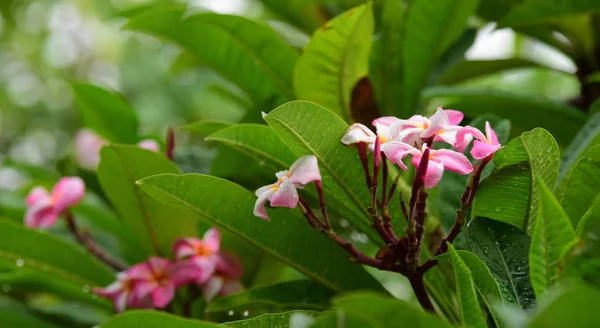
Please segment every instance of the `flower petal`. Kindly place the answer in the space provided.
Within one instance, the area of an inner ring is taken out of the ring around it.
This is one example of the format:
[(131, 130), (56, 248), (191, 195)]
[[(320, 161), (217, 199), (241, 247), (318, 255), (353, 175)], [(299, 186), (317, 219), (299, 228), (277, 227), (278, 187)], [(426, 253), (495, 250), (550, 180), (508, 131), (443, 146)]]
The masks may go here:
[(237, 279), (230, 279), (226, 278), (225, 280), (224, 278), (223, 284), (219, 293), (222, 296), (226, 296), (228, 295), (237, 293), (243, 290), (244, 288), (241, 282)]
[(55, 209), (57, 213), (61, 213), (68, 208), (80, 202), (83, 197), (85, 193), (85, 185), (82, 179), (78, 177), (62, 177), (59, 181), (54, 187), (51, 194)]
[(468, 174), (472, 172), (473, 168), (471, 162), (463, 154), (447, 149), (433, 150), (431, 156), (443, 163), (444, 169), (452, 171), (461, 174)]
[(149, 258), (147, 262), (150, 267), (150, 269), (153, 273), (169, 271), (171, 267), (173, 264), (170, 260), (163, 258), (153, 256)]
[(28, 206), (32, 206), (39, 201), (45, 198), (50, 198), (50, 195), (46, 189), (38, 186), (39, 187), (34, 187), (29, 193), (26, 198), (25, 201)]
[(484, 158), (494, 153), (499, 149), (502, 147), (498, 144), (494, 145), (483, 142), (476, 140), (473, 144), (473, 146), (470, 153), (474, 159), (478, 159), (479, 160)]
[(461, 123), (464, 117), (464, 115), (462, 112), (455, 110), (444, 110), (444, 111), (448, 117), (450, 125), (457, 125)]
[[(425, 177), (424, 184), (426, 188), (434, 188), (440, 181), (444, 171), (444, 164), (440, 161), (436, 159), (430, 159), (428, 165)], [(414, 163), (414, 157), (413, 159), (413, 165)]]
[(419, 150), (406, 143), (395, 141), (386, 143), (383, 149), (385, 156), (404, 170), (408, 169), (403, 162), (402, 163), (403, 158), (410, 154), (420, 154)]
[(294, 162), (289, 171), (289, 177), (290, 181), (294, 184), (298, 184), (303, 185), (316, 181), (320, 181), (321, 179), (317, 158), (313, 155), (307, 155), (300, 158)]
[(75, 157), (79, 165), (83, 168), (90, 170), (94, 170), (96, 169), (100, 159), (99, 154), (102, 147), (106, 142), (103, 138), (91, 130), (87, 129), (80, 129), (77, 133), (74, 139)]
[(222, 277), (218, 276), (213, 276), (204, 284), (202, 290), (203, 296), (206, 302), (210, 302), (216, 296), (219, 294), (222, 288), (224, 283), (224, 279)]
[(137, 280), (135, 283), (132, 292), (134, 296), (135, 294), (135, 299), (140, 300), (151, 294), (155, 289), (161, 287), (156, 282), (148, 280)]
[(264, 191), (264, 192), (259, 195), (256, 201), (253, 213), (254, 215), (267, 221), (270, 221), (266, 210), (265, 207), (266, 202), (269, 200), (276, 191), (276, 190), (277, 189), (272, 187), (265, 190)]
[(392, 116), (383, 116), (372, 121), (372, 125), (376, 127), (379, 125), (382, 126), (390, 126), (400, 121), (400, 119), (396, 117)]
[(160, 150), (160, 146), (157, 141), (156, 141), (152, 139), (144, 139), (137, 144), (138, 147), (152, 151), (157, 152), (161, 151)]
[(243, 266), (241, 262), (237, 256), (227, 251), (221, 251), (219, 255), (218, 259), (216, 263), (216, 272), (226, 275), (233, 278), (238, 278), (242, 276), (244, 271)]
[(50, 198), (45, 198), (47, 199), (42, 199), (32, 206), (28, 208), (25, 214), (25, 225), (32, 228), (47, 228), (55, 224), (58, 218), (58, 214), (55, 210), (51, 202)]
[(171, 280), (176, 287), (182, 286), (196, 281), (203, 277), (205, 271), (197, 265), (191, 261), (180, 261), (175, 263), (172, 267), (170, 275)]
[(362, 124), (356, 123), (350, 126), (342, 138), (341, 142), (347, 145), (354, 144), (362, 142), (369, 143), (373, 143), (375, 138), (375, 134), (367, 127)]
[(169, 304), (173, 299), (175, 295), (175, 286), (172, 284), (167, 284), (157, 288), (153, 291), (151, 295), (153, 304), (156, 308), (162, 308)]
[(255, 191), (255, 195), (256, 197), (260, 197), (263, 194), (279, 186), (278, 182), (274, 184), (272, 184), (261, 187)]
[(135, 265), (127, 269), (125, 273), (128, 278), (138, 280), (150, 280), (153, 278), (153, 274), (151, 266), (146, 262), (142, 262)]
[(436, 112), (429, 119), (429, 124), (425, 130), (421, 134), (421, 138), (428, 138), (433, 136), (439, 131), (445, 128), (449, 125), (449, 119), (446, 113), (439, 107)]
[(442, 141), (447, 143), (451, 145), (455, 145), (457, 132), (461, 130), (463, 128), (460, 126), (447, 126), (447, 127), (437, 132), (436, 136), (434, 140), (434, 141), (438, 142)]
[(218, 254), (213, 256), (204, 257), (196, 256), (193, 257), (189, 260), (199, 269), (197, 279), (196, 278), (197, 283), (202, 284), (206, 282), (215, 272), (218, 259)]
[(280, 186), (278, 190), (272, 195), (270, 202), (271, 207), (279, 207), (296, 208), (299, 198), (296, 188), (290, 179), (286, 179)]
[(471, 126), (465, 126), (458, 130), (457, 134), (456, 132), (454, 147), (458, 152), (464, 152), (468, 145), (472, 141), (473, 137), (480, 140), (485, 140), (485, 137), (481, 131)]
[(202, 241), (198, 239), (194, 238), (180, 238), (175, 241), (173, 245), (173, 252), (176, 258), (179, 259), (195, 255), (195, 246), (200, 244)]
[(491, 127), (491, 126), (487, 120), (485, 126), (487, 140), (493, 145), (498, 145), (500, 144), (498, 140), (497, 136), (495, 132)]
[(209, 228), (205, 233), (203, 237), (203, 241), (208, 248), (213, 252), (218, 252), (220, 248), (221, 238), (220, 231), (216, 228)]

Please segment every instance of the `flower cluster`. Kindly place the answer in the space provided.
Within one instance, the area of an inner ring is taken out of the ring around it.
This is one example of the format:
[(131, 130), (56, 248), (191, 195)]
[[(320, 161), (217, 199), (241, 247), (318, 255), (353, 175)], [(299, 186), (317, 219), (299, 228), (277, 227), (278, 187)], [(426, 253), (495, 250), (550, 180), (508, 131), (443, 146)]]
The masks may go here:
[[(474, 127), (468, 126), (463, 127), (458, 125), (463, 120), (463, 115), (460, 111), (444, 110), (440, 107), (430, 118), (419, 115), (415, 115), (406, 120), (393, 117), (383, 117), (372, 121), (377, 133), (373, 133), (370, 129), (361, 124), (352, 124), (342, 139), (342, 143), (347, 145), (356, 144), (366, 144), (372, 152), (375, 152), (375, 147), (378, 143), (381, 152), (391, 161), (404, 170), (408, 169), (402, 160), (412, 154), (412, 163), (417, 167), (426, 149), (429, 149), (429, 164), (425, 176), (425, 187), (432, 188), (438, 184), (445, 170), (465, 175), (473, 172), (473, 167), (467, 157), (462, 154), (471, 142), (475, 138), (471, 152), (472, 157), (476, 159), (483, 159), (493, 154), (501, 147), (495, 133), (487, 121), (486, 124), (486, 135)], [(431, 148), (435, 142), (444, 142), (450, 144), (456, 150)]]
[(172, 261), (164, 258), (152, 257), (147, 261), (137, 264), (118, 274), (115, 282), (105, 288), (95, 288), (94, 293), (112, 300), (116, 311), (121, 312), (128, 308), (163, 308), (173, 300), (176, 288), (189, 284), (200, 285), (202, 289), (202, 293), (207, 303), (217, 295), (226, 295), (240, 291), (243, 287), (239, 279), (243, 273), (243, 266), (237, 257), (230, 253), (220, 249), (221, 238), (219, 231), (215, 228), (211, 228), (205, 234), (203, 239), (191, 238), (183, 238), (176, 241), (173, 247), (173, 252), (178, 260)]
[(59, 180), (50, 193), (43, 187), (35, 187), (30, 191), (25, 200), (27, 207), (24, 220), (27, 226), (33, 228), (47, 228), (55, 224), (58, 218), (70, 207), (75, 205), (81, 201), (85, 193), (85, 186), (83, 180), (78, 177), (64, 177)]
[[(75, 152), (75, 157), (79, 165), (84, 168), (90, 170), (95, 170), (97, 167), (100, 160), (100, 149), (108, 142), (106, 140), (94, 132), (88, 129), (82, 129), (77, 132), (74, 140)], [(152, 151), (157, 152), (161, 149), (159, 145), (154, 139), (144, 139), (137, 144), (138, 147)]]

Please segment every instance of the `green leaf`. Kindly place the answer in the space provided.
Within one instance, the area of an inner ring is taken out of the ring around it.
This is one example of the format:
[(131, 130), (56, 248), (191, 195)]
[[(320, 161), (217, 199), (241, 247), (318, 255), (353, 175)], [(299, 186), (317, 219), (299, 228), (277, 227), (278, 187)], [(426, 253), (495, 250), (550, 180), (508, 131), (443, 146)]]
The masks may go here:
[(291, 1), (269, 0), (259, 0), (263, 5), (288, 22), (308, 32), (312, 32), (327, 20), (327, 15), (315, 1), (307, 1), (297, 0)]
[(23, 266), (42, 273), (70, 281), (81, 286), (103, 286), (114, 280), (114, 274), (110, 268), (79, 247), (65, 242), (51, 235), (22, 227), (9, 222), (0, 221), (0, 260), (16, 264), (16, 266)]
[(589, 118), (573, 139), (569, 146), (563, 153), (561, 160), (560, 174), (557, 181), (557, 185), (561, 184), (563, 180), (571, 170), (574, 164), (583, 153), (595, 146), (600, 145), (600, 113), (595, 113), (589, 117)]
[(572, 246), (577, 240), (573, 227), (568, 217), (552, 193), (542, 180), (538, 182), (540, 194), (540, 203), (538, 215), (532, 236), (532, 240), (529, 257), (531, 282), (537, 298), (540, 300), (550, 287), (557, 282), (559, 275), (559, 268), (561, 265), (561, 260), (566, 250)]
[(335, 18), (316, 31), (297, 63), (295, 70), (294, 86), (298, 99), (309, 100), (322, 105), (347, 121), (352, 121), (350, 106), (352, 90), (359, 79), (368, 75), (368, 63), (374, 26), (371, 2), (352, 9)]
[(430, 74), (439, 58), (444, 52), (461, 34), (466, 27), (467, 19), (477, 11), (479, 0), (457, 0), (434, 2), (427, 0), (412, 0), (407, 10), (404, 31), (403, 53), (404, 87), (401, 91), (404, 101), (404, 105), (398, 115), (400, 117), (409, 117), (417, 107), (422, 89), (426, 86)]
[[(240, 186), (228, 181), (213, 177), (195, 174), (179, 175), (165, 174), (151, 177), (138, 182), (147, 193), (169, 204), (180, 204), (192, 209), (218, 227), (234, 234), (271, 254), (307, 276), (336, 291), (351, 290), (365, 288), (383, 290), (378, 282), (360, 266), (347, 261), (347, 255), (332, 241), (311, 229), (304, 219), (296, 215), (294, 211), (284, 208), (269, 211), (270, 223), (253, 216), (253, 210), (256, 198), (253, 194)], [(338, 272), (345, 272), (340, 276)]]
[(86, 126), (94, 130), (105, 138), (112, 142), (127, 143), (135, 143), (139, 141), (137, 133), (138, 123), (135, 111), (124, 101), (120, 95), (90, 84), (80, 83), (73, 83), (73, 89), (78, 107), (81, 115)]
[(473, 217), (478, 216), (486, 217), (505, 222), (521, 228), (529, 234), (533, 230), (539, 207), (539, 178), (547, 185), (553, 186), (558, 176), (560, 152), (555, 140), (549, 132), (540, 128), (536, 128), (511, 141), (494, 155), (494, 162), (496, 167), (492, 174), (482, 182), (478, 190), (473, 206)]
[(187, 16), (185, 10), (180, 6), (165, 6), (146, 11), (132, 18), (125, 28), (148, 33), (175, 43), (199, 57), (201, 61), (211, 67), (245, 91), (259, 103), (270, 104), (271, 108), (294, 98), (292, 83), (293, 70), (298, 55), (275, 31), (265, 24), (253, 21), (240, 16), (222, 15), (211, 13), (204, 13)]
[(313, 317), (318, 313), (310, 311), (288, 311), (290, 312), (278, 313), (269, 313), (258, 316), (254, 318), (236, 321), (227, 322), (219, 325), (221, 327), (248, 328), (252, 328), (256, 327), (263, 328), (272, 328), (287, 327), (291, 326), (291, 323), (296, 317), (301, 316), (304, 318), (309, 317)]
[(484, 60), (464, 60), (452, 66), (441, 75), (439, 82), (439, 84), (446, 85), (456, 84), (474, 78), (480, 77), (485, 75), (501, 73), (508, 70), (517, 69), (537, 67), (542, 67), (541, 65), (529, 60), (517, 58), (510, 58), (506, 59)]
[(486, 321), (483, 315), (482, 310), (479, 305), (478, 297), (474, 282), (469, 268), (456, 251), (452, 245), (448, 243), (450, 257), (451, 257), (456, 279), (457, 293), (458, 302), (461, 314), (461, 321), (464, 326), (473, 327), (487, 327)]
[(352, 213), (347, 219), (363, 232), (369, 235), (374, 242), (379, 242), (379, 237), (371, 227), (371, 219), (366, 209), (368, 208), (369, 191), (365, 184), (364, 177), (364, 171), (358, 157), (356, 150), (346, 147), (341, 143), (341, 139), (348, 127), (346, 123), (334, 114), (322, 107), (309, 102), (297, 101), (285, 104), (274, 110), (266, 117), (266, 121), (280, 138), (298, 157), (309, 154), (313, 154), (317, 157), (322, 176), (323, 187), (326, 194), (328, 203), (332, 200), (338, 204), (329, 204), (333, 208), (346, 208)]
[(196, 223), (190, 216), (191, 212), (166, 206), (147, 195), (134, 182), (152, 175), (163, 173), (180, 173), (176, 166), (161, 154), (133, 146), (113, 145), (101, 148), (101, 160), (97, 171), (99, 180), (103, 190), (123, 220), (124, 225), (134, 239), (141, 245), (148, 255), (155, 254), (170, 254), (173, 241), (180, 237), (188, 236), (195, 231)]
[(579, 0), (575, 1), (567, 0), (542, 1), (538, 0), (526, 0), (517, 5), (505, 16), (499, 21), (499, 28), (527, 25), (546, 22), (546, 21), (571, 15), (592, 13), (600, 11), (600, 2), (593, 0)]
[(405, 7), (400, 1), (392, 0), (382, 0), (379, 5), (375, 1), (375, 13), (381, 22), (380, 37), (373, 42), (373, 51), (371, 57), (371, 64), (370, 71), (374, 78), (372, 80), (375, 90), (375, 95), (380, 103), (379, 110), (384, 115), (395, 115), (402, 106), (402, 93), (398, 91), (402, 89), (403, 80), (402, 65), (402, 30), (404, 21)]
[(569, 142), (585, 121), (585, 115), (576, 108), (563, 104), (531, 96), (519, 95), (504, 91), (481, 89), (470, 87), (432, 87), (425, 90), (423, 94), (424, 99), (443, 98), (444, 107), (459, 109), (469, 116), (477, 116), (483, 114), (494, 114), (504, 118), (510, 119), (513, 126), (526, 130), (541, 127), (549, 130), (556, 139), (563, 144)]
[(470, 249), (476, 255), (486, 264), (495, 279), (498, 283), (505, 302), (512, 303), (521, 308), (526, 309), (535, 305), (535, 296), (530, 282), (528, 258), (530, 239), (528, 235), (514, 227), (498, 221), (484, 218), (475, 218), (469, 222), (467, 229), (467, 237)]
[(141, 327), (145, 327), (150, 328), (154, 327), (159, 328), (169, 328), (173, 327), (182, 328), (202, 328), (219, 327), (215, 323), (203, 321), (187, 319), (167, 313), (147, 310), (148, 311), (137, 310), (132, 311), (128, 311), (112, 318), (98, 327), (103, 328), (118, 328)]
[(349, 313), (342, 311), (337, 311), (333, 312), (327, 311), (320, 316), (308, 327), (313, 328), (329, 328), (333, 327), (356, 328), (368, 327), (373, 328), (383, 328), (385, 327), (356, 313)]
[(375, 327), (389, 327), (391, 322), (398, 323), (410, 323), (410, 327), (438, 327), (440, 328), (451, 327), (450, 324), (431, 314), (426, 312), (414, 305), (402, 300), (392, 298), (371, 292), (358, 292), (356, 293), (348, 294), (335, 298), (333, 302), (337, 312), (342, 311), (346, 314), (355, 314), (365, 319), (369, 322), (375, 324)]
[(45, 321), (36, 316), (28, 311), (16, 311), (12, 309), (8, 309), (1, 305), (0, 310), (0, 321), (4, 327), (25, 327), (48, 328), (57, 328), (59, 327), (50, 322)]
[(329, 306), (329, 301), (335, 294), (329, 289), (324, 288), (322, 285), (309, 280), (296, 280), (248, 290), (218, 299), (209, 304), (208, 311), (213, 312), (224, 311), (236, 308), (257, 306), (264, 307), (269, 307), (274, 310), (289, 309), (326, 310)]
[(559, 296), (551, 303), (541, 309), (534, 315), (527, 328), (547, 328), (570, 327), (596, 327), (600, 326), (600, 316), (598, 316), (598, 308), (597, 303), (600, 298), (600, 293), (597, 289), (581, 286), (577, 286)]
[(205, 139), (208, 141), (217, 141), (235, 149), (249, 156), (254, 158), (261, 163), (266, 164), (274, 170), (280, 170), (284, 168), (288, 168), (297, 158), (281, 140), (273, 130), (269, 126), (254, 124), (239, 124), (223, 129), (212, 134)]
[(207, 136), (212, 134), (227, 127), (232, 126), (231, 122), (222, 121), (214, 120), (202, 120), (180, 127), (181, 131), (182, 130), (193, 132), (203, 136)]

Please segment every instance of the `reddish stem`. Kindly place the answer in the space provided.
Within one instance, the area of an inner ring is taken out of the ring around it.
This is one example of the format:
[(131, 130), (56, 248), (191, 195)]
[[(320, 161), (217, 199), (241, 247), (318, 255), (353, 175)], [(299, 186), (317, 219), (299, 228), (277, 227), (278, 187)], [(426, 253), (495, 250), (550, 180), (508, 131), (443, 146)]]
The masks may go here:
[(173, 162), (174, 158), (175, 140), (175, 136), (174, 131), (170, 126), (167, 131), (166, 146), (166, 157)]

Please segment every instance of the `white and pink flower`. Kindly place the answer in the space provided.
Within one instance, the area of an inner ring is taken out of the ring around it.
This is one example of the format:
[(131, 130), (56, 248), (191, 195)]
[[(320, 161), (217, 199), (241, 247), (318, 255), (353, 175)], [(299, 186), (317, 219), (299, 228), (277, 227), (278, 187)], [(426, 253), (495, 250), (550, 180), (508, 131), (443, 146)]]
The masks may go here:
[(486, 132), (485, 136), (480, 130), (470, 126), (466, 126), (460, 129), (457, 134), (454, 146), (459, 152), (464, 152), (467, 147), (473, 138), (478, 139), (473, 142), (473, 146), (470, 153), (474, 159), (483, 159), (493, 154), (502, 147), (499, 142), (496, 134), (487, 120), (484, 128)]
[(51, 194), (44, 188), (39, 186), (32, 189), (27, 196), (25, 201), (27, 206), (24, 220), (26, 225), (33, 228), (47, 228), (55, 224), (59, 217), (69, 208), (79, 203), (85, 194), (85, 185), (82, 179), (78, 177), (62, 177), (59, 181), (53, 188)]

